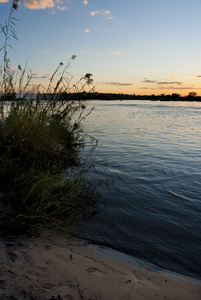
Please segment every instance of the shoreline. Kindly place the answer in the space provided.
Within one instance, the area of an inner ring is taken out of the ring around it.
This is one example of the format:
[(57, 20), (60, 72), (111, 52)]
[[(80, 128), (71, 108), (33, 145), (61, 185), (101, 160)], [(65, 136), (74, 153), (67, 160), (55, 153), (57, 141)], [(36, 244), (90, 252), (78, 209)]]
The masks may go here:
[(170, 276), (177, 278), (179, 278), (199, 284), (201, 284), (201, 279), (178, 273), (175, 271), (166, 268), (151, 262), (138, 258), (120, 251), (105, 246), (101, 247), (100, 245), (93, 244), (89, 244), (89, 248), (91, 249), (102, 256), (112, 258), (126, 264), (132, 265), (136, 267), (139, 267), (151, 272), (155, 272), (169, 275)]
[(45, 230), (31, 237), (25, 235), (11, 236), (5, 237), (0, 239), (0, 249), (1, 253), (0, 260), (0, 297), (2, 300), (13, 299), (47, 300), (51, 299), (70, 300), (78, 300), (82, 299), (89, 300), (121, 300), (125, 299), (146, 300), (164, 299), (175, 300), (201, 300), (201, 283), (197, 283), (180, 277), (176, 277), (169, 274), (156, 271), (151, 271), (139, 266), (129, 263), (123, 262), (115, 258), (114, 251), (111, 258), (97, 252), (95, 248), (87, 243), (76, 239), (70, 238), (64, 234), (59, 234), (49, 230)]

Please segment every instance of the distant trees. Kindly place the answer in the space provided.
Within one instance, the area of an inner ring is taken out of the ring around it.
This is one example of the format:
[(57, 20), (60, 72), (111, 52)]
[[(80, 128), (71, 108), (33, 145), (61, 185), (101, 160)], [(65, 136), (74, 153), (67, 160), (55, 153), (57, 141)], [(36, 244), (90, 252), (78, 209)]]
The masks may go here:
[(171, 97), (174, 99), (177, 99), (181, 97), (181, 95), (177, 93), (172, 93)]
[(83, 93), (66, 93), (64, 99), (67, 100), (67, 99), (72, 100), (72, 99), (77, 100), (91, 100), (89, 99), (96, 100), (141, 100), (162, 101), (200, 101), (201, 103), (201, 96), (197, 95), (197, 93), (195, 92), (190, 92), (188, 95), (184, 96), (178, 93), (166, 94), (162, 94), (158, 95), (154, 94), (148, 95), (125, 94), (119, 93), (118, 94), (112, 93), (101, 93), (95, 92), (89, 93), (85, 93), (81, 92)]
[(195, 92), (189, 92), (188, 97), (197, 97), (197, 93)]

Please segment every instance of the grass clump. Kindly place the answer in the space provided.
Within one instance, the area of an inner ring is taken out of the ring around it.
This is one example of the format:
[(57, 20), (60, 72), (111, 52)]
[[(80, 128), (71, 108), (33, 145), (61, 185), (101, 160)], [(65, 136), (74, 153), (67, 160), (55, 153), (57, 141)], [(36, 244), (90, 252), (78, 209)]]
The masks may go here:
[(63, 103), (56, 102), (54, 106), (50, 99), (48, 102), (35, 104), (31, 101), (24, 101), (22, 102), (13, 102), (8, 113), (2, 112), (0, 120), (0, 190), (6, 193), (6, 200), (9, 206), (8, 223), (13, 226), (26, 226), (33, 223), (47, 221), (53, 222), (59, 224), (65, 221), (68, 222), (77, 218), (88, 210), (92, 203), (96, 195), (95, 191), (81, 174), (81, 171), (78, 176), (71, 170), (77, 166), (82, 170), (82, 165), (80, 165), (80, 152), (88, 141), (93, 145), (94, 140), (87, 137), (82, 131), (81, 121), (83, 120), (83, 112), (84, 106), (80, 102), (73, 104), (72, 101)]
[[(85, 104), (81, 101), (75, 101), (67, 99), (66, 95), (73, 90), (83, 92), (85, 88), (92, 84), (92, 74), (88, 73), (75, 84), (71, 84), (72, 78), (68, 72), (68, 67), (77, 56), (73, 55), (65, 68), (61, 62), (53, 74), (46, 89), (40, 86), (35, 87), (34, 92), (27, 91), (32, 75), (24, 69), (18, 67), (18, 73), (13, 73), (9, 67), (6, 50), (8, 41), (9, 27), (13, 22), (12, 15), (18, 2), (14, 1), (8, 21), (1, 31), (5, 36), (5, 42), (0, 51), (3, 55), (3, 67), (0, 73), (0, 100), (1, 104), (0, 117), (0, 191), (5, 193), (5, 201), (8, 208), (8, 215), (3, 222), (14, 228), (20, 228), (43, 222), (52, 222), (57, 225), (68, 224), (76, 220), (90, 211), (97, 195), (96, 191), (86, 179), (83, 170), (86, 166), (82, 165), (81, 153), (86, 144), (90, 143), (92, 149), (97, 142), (84, 133), (82, 126), (83, 121), (91, 111), (85, 113)], [(75, 168), (79, 169), (78, 175), (74, 172)], [(87, 156), (86, 161), (90, 161)]]

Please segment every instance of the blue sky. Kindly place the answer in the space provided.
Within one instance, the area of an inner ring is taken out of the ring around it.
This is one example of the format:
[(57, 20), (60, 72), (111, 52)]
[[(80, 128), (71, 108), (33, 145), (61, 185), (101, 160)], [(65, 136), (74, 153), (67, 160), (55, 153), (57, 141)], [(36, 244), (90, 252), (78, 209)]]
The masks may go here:
[[(9, 50), (12, 68), (20, 64), (25, 65), (26, 60), (36, 79), (45, 85), (49, 80), (43, 78), (50, 76), (60, 62), (67, 63), (73, 54), (77, 55), (70, 71), (76, 80), (88, 72), (93, 74), (97, 92), (108, 92), (138, 94), (164, 94), (178, 93), (185, 95), (193, 91), (201, 95), (201, 19), (200, 15), (201, 7), (201, 0), (123, 0), (21, 0), (20, 5), (14, 16), (19, 20), (16, 24), (16, 29), (19, 41), (12, 41), (12, 45), (15, 51)], [(6, 0), (0, 0), (0, 21), (2, 25), (8, 14), (11, 3)]]

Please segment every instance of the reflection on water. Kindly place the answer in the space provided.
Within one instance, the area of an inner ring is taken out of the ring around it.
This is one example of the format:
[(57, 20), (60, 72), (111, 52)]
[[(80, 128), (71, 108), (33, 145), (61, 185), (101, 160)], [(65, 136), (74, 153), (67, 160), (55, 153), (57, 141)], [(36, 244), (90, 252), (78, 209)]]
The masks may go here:
[[(93, 101), (88, 104), (96, 108), (86, 121), (85, 127), (88, 132), (99, 140), (99, 145), (95, 152), (97, 163), (91, 174), (100, 185), (101, 197), (106, 201), (106, 205), (101, 205), (99, 212), (92, 218), (84, 223), (82, 237), (90, 237), (95, 241), (99, 241), (113, 248), (140, 258), (144, 259), (180, 273), (201, 279), (201, 262), (200, 258), (201, 248), (201, 191), (200, 187), (201, 175), (201, 103), (133, 101)], [(106, 157), (107, 165), (104, 169), (100, 162)]]

